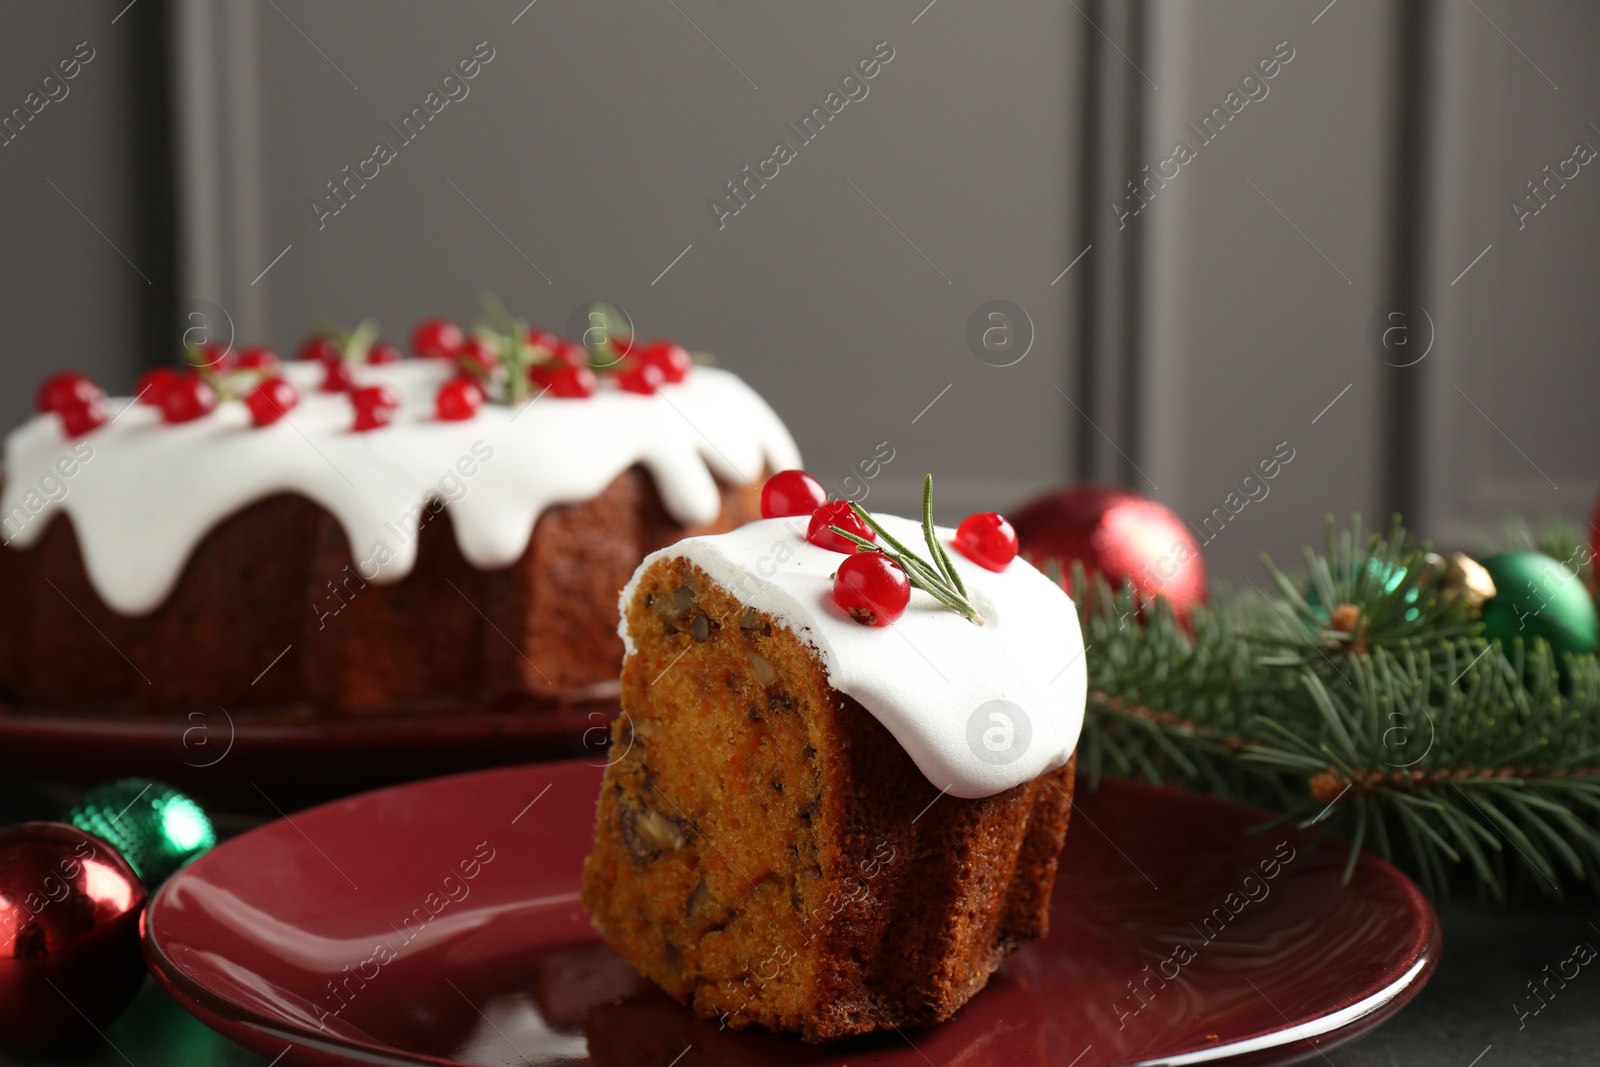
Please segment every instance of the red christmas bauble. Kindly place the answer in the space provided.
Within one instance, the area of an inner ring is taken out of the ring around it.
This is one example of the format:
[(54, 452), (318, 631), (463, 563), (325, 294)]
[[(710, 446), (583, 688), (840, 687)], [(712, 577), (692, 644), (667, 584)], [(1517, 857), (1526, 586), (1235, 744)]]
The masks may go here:
[(1038, 566), (1054, 560), (1060, 565), (1064, 581), (1070, 584), (1073, 561), (1081, 561), (1087, 573), (1101, 573), (1115, 589), (1130, 582), (1142, 603), (1164, 596), (1181, 622), (1187, 622), (1191, 609), (1206, 602), (1206, 570), (1193, 532), (1170, 508), (1122, 488), (1088, 485), (1069, 487), (1037, 498), (1009, 517), (1019, 539), (1022, 555)]
[(1600, 502), (1598, 502), (1590, 522), (1589, 531), (1589, 546), (1591, 554), (1589, 562), (1588, 577), (1588, 582), (1591, 594), (1600, 594)]
[(0, 1051), (30, 1056), (59, 1050), (89, 1036), (112, 1021), (134, 997), (146, 973), (139, 947), (139, 923), (147, 892), (132, 869), (112, 847), (99, 838), (66, 824), (38, 822), (0, 828)]

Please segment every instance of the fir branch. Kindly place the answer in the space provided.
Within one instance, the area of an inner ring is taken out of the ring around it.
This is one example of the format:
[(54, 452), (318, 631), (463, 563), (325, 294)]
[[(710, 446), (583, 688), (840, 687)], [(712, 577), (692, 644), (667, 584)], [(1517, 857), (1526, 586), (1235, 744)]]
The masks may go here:
[[(1329, 523), (1325, 554), (1306, 553), (1304, 577), (1295, 580), (1264, 560), (1273, 596), (1224, 597), (1191, 613), (1189, 631), (1178, 625), (1164, 600), (1143, 604), (1128, 586), (1116, 592), (1075, 567), (1069, 588), (1077, 591), (1085, 640), (1091, 647), (1089, 708), (1081, 764), (1092, 786), (1100, 774), (1135, 775), (1225, 795), (1293, 817), (1317, 817), (1353, 842), (1403, 864), (1436, 895), (1464, 876), (1497, 898), (1528, 884), (1560, 896), (1564, 879), (1600, 884), (1600, 658), (1569, 655), (1561, 666), (1543, 641), (1490, 644), (1468, 603), (1444, 586), (1442, 561), (1408, 539), (1397, 520), (1386, 536), (1363, 539), (1358, 522), (1338, 531)], [(1571, 538), (1540, 541), (1558, 548)]]

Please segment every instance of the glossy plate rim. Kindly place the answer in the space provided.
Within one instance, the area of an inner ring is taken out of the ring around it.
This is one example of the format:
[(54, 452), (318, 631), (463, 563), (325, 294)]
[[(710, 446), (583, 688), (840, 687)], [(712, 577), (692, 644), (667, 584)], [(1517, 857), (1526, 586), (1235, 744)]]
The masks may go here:
[(118, 712), (90, 709), (41, 707), (0, 695), (0, 739), (34, 739), (168, 742), (186, 713), (200, 713), (212, 707), (221, 712), (236, 737), (267, 742), (369, 739), (374, 736), (463, 737), (495, 732), (550, 733), (585, 717), (591, 711), (617, 710), (619, 696), (614, 685), (601, 685), (558, 699), (528, 699), (523, 701), (463, 700), (445, 710), (425, 712), (322, 713), (306, 705), (274, 706), (231, 713), (215, 702), (197, 701), (154, 712)]
[[(1420, 887), (1393, 864), (1370, 852), (1362, 852), (1356, 864), (1377, 870), (1401, 888), (1411, 908), (1420, 920), (1395, 963), (1365, 991), (1316, 1015), (1293, 1020), (1285, 1018), (1283, 1027), (1251, 1034), (1211, 1047), (1131, 1062), (1127, 1067), (1186, 1067), (1191, 1064), (1220, 1063), (1275, 1065), (1309, 1061), (1361, 1038), (1393, 1016), (1420, 992), (1437, 968), (1442, 948), (1442, 928), (1435, 908)], [(1116, 788), (1157, 794), (1181, 803), (1223, 811), (1251, 813), (1264, 823), (1275, 819), (1267, 813), (1236, 802), (1145, 781), (1107, 777), (1101, 783), (1115, 783)]]
[[(171, 783), (218, 807), (270, 815), (260, 796), (226, 772), (245, 762), (275, 799), (299, 807), (435, 777), (585, 756), (602, 750), (611, 719), (621, 710), (617, 697), (598, 688), (567, 700), (499, 705), (489, 701), (464, 701), (457, 710), (420, 713), (322, 715), (287, 707), (233, 713), (209, 703), (146, 714), (44, 709), (0, 697), (0, 773), (89, 788), (118, 777), (148, 777)], [(333, 763), (376, 749), (405, 762), (342, 788), (299, 790), (303, 760)]]
[[(1357, 866), (1372, 866), (1401, 889), (1418, 920), (1412, 936), (1385, 974), (1344, 1002), (1299, 1019), (1284, 1019), (1284, 1026), (1245, 1035), (1215, 1046), (1130, 1062), (1126, 1067), (1184, 1067), (1194, 1064), (1221, 1063), (1260, 1065), (1291, 1064), (1314, 1059), (1363, 1037), (1399, 1011), (1421, 991), (1436, 970), (1442, 950), (1442, 929), (1436, 910), (1418, 885), (1392, 864), (1371, 852), (1362, 852)], [(250, 1008), (213, 991), (178, 967), (161, 948), (161, 911), (166, 897), (194, 865), (212, 861), (236, 844), (288, 820), (276, 820), (229, 839), (174, 876), (149, 898), (140, 920), (140, 944), (150, 971), (159, 985), (196, 1019), (251, 1051), (270, 1059), (288, 1052), (279, 1042), (313, 1054), (309, 1061), (327, 1065), (372, 1064), (394, 1067), (473, 1067), (461, 1061), (401, 1050), (390, 1046), (324, 1035)], [(577, 759), (482, 769), (374, 789), (293, 813), (297, 819), (389, 794), (492, 777), (595, 769), (595, 764)], [(1173, 802), (1253, 814), (1263, 821), (1273, 818), (1262, 811), (1227, 800), (1137, 780), (1106, 778), (1100, 786), (1158, 794)]]

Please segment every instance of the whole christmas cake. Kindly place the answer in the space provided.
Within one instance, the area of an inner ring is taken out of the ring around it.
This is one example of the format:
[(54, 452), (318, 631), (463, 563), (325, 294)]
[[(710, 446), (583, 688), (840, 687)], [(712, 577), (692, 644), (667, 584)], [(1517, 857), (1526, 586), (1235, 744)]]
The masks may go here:
[(195, 351), (188, 367), (148, 373), (134, 398), (109, 401), (81, 375), (58, 374), (41, 389), (38, 415), (6, 437), (0, 513), (6, 547), (0, 550), (0, 695), (36, 707), (154, 711), (201, 701), (235, 708), (302, 706), (316, 713), (422, 712), (485, 704), (565, 701), (615, 688), (619, 659), (616, 594), (642, 557), (686, 534), (731, 528), (756, 515), (756, 488), (766, 473), (798, 462), (794, 442), (766, 402), (730, 372), (698, 365), (677, 345), (609, 345), (594, 352), (514, 322), (468, 336), (447, 321), (420, 326), (413, 342), (422, 358), (403, 359), (369, 327), (315, 338), (287, 365), (265, 350)]
[(1076, 610), (1058, 585), (1015, 556), (1016, 538), (998, 515), (972, 516), (955, 532), (824, 502), (814, 481), (788, 470), (767, 485), (763, 511), (779, 515), (721, 535), (692, 537), (648, 556), (622, 594), (623, 704), (598, 806), (595, 849), (585, 864), (582, 898), (598, 931), (646, 976), (699, 1013), (738, 1028), (758, 1024), (819, 1041), (946, 1019), (982, 986), (1007, 953), (1044, 934), (1057, 859), (1070, 815), (1075, 747), (1085, 706), (1086, 673)]

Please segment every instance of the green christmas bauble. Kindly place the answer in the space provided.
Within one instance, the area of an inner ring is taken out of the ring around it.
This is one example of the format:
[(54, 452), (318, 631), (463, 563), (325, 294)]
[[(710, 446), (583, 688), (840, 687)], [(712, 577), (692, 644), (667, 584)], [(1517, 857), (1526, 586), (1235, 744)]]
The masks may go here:
[(118, 850), (151, 891), (187, 862), (216, 844), (216, 832), (204, 810), (186, 795), (165, 784), (146, 779), (129, 778), (90, 791), (68, 815), (66, 822), (101, 838)]
[(1479, 561), (1493, 580), (1496, 593), (1483, 607), (1484, 636), (1503, 645), (1520, 636), (1528, 643), (1536, 636), (1549, 642), (1560, 663), (1562, 653), (1591, 654), (1600, 649), (1600, 616), (1583, 582), (1556, 559), (1535, 551), (1516, 551), (1502, 553)]

